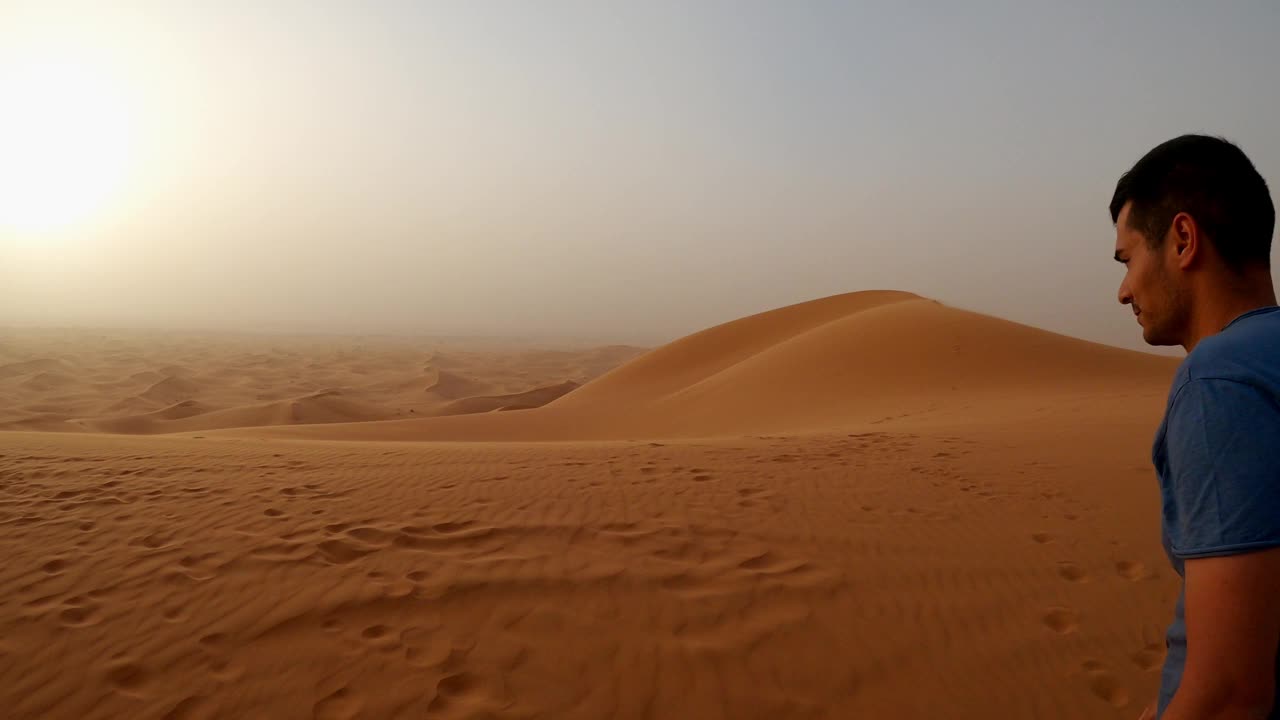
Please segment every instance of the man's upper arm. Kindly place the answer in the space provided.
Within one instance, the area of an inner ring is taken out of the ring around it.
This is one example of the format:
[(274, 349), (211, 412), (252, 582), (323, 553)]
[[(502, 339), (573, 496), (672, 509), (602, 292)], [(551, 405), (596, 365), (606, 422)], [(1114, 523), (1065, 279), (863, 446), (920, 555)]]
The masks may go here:
[(1280, 547), (1267, 550), (1234, 555), (1186, 560), (1184, 568), (1185, 578), (1184, 619), (1187, 633), (1187, 656), (1178, 700), (1191, 701), (1201, 708), (1233, 707), (1270, 709), (1274, 701), (1275, 662), (1280, 635)]
[(1189, 382), (1178, 394), (1171, 409), (1166, 443), (1171, 473), (1172, 514), (1166, 516), (1166, 528), (1174, 553), (1184, 559), (1187, 657), (1175, 704), (1189, 705), (1206, 712), (1216, 707), (1269, 707), (1274, 698), (1275, 661), (1280, 640), (1280, 409), (1271, 397), (1252, 385), (1228, 380), (1200, 379)]

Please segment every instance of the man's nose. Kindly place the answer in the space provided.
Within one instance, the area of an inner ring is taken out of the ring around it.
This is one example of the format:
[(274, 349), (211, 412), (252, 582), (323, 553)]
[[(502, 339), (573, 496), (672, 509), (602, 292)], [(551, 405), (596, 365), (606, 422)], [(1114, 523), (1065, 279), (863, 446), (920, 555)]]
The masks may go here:
[(1122, 304), (1127, 305), (1132, 304), (1133, 297), (1127, 286), (1127, 280), (1121, 283), (1118, 293), (1118, 301)]

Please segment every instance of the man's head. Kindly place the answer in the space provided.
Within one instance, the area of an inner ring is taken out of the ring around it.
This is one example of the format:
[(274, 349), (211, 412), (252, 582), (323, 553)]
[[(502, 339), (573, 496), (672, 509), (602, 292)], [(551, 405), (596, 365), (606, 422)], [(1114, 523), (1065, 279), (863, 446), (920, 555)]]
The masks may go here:
[(1234, 292), (1251, 278), (1266, 277), (1269, 284), (1270, 253), (1276, 213), (1264, 180), (1239, 148), (1223, 139), (1199, 135), (1184, 135), (1156, 146), (1119, 179), (1109, 208), (1117, 231), (1115, 257), (1127, 267), (1119, 292), (1119, 302), (1131, 305), (1143, 330), (1144, 340), (1151, 345), (1185, 345), (1196, 306), (1214, 295)]

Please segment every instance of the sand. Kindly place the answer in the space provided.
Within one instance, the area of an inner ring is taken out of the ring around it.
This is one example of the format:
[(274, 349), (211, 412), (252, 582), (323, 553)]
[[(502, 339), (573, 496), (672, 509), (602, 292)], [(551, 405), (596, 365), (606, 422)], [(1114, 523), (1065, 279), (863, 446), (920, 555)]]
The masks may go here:
[(1079, 718), (1133, 717), (1154, 693), (1177, 582), (1159, 551), (1157, 490), (1147, 454), (1176, 360), (1085, 343), (897, 292), (845, 294), (742, 319), (643, 353), (635, 348), (410, 347), (364, 340), (14, 332), (0, 348), (0, 523), (0, 699), (8, 717), (443, 718)]
[(523, 342), (470, 339), (417, 340), (391, 337), (340, 337), (47, 330), (27, 329), (0, 334), (0, 430), (23, 430), (157, 434), (235, 427), (366, 421), (486, 411), (516, 406), (528, 408), (545, 404), (643, 352), (644, 348), (625, 346), (551, 348)]

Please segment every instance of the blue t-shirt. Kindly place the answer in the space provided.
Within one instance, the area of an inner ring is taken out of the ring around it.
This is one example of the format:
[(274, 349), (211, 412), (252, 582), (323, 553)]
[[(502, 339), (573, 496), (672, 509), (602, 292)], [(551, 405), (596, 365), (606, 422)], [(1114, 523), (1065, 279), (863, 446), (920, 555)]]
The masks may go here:
[[(1174, 570), (1182, 577), (1184, 560), (1249, 552), (1280, 545), (1280, 307), (1266, 307), (1242, 314), (1219, 333), (1202, 340), (1180, 365), (1171, 389), (1165, 416), (1154, 441), (1153, 459), (1159, 479), (1162, 503), (1162, 541)], [(1186, 656), (1186, 630), (1184, 620), (1185, 580), (1166, 639), (1167, 656), (1163, 669), (1158, 711), (1161, 716), (1180, 683)], [(1280, 707), (1273, 707), (1268, 719), (1280, 720)]]

